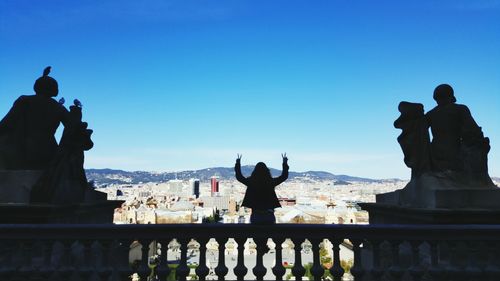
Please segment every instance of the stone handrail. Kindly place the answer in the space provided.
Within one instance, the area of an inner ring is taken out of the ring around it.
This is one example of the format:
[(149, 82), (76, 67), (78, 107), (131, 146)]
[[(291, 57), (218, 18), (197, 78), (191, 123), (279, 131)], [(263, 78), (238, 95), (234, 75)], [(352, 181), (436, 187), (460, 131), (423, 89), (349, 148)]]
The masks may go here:
[[(258, 279), (284, 280), (293, 277), (298, 280), (362, 280), (500, 280), (500, 225), (311, 225), (281, 224), (270, 226), (259, 226), (239, 224), (113, 225), (0, 225), (0, 280), (140, 280), (208, 280), (237, 280)], [(255, 242), (254, 268), (247, 268), (250, 255), (238, 245), (244, 245), (249, 237)], [(288, 250), (292, 252), (293, 262), (285, 265), (283, 245), (288, 238), (295, 246)], [(341, 248), (352, 252), (353, 266), (345, 265), (341, 259)], [(234, 239), (238, 246), (233, 256), (229, 255), (227, 244), (230, 239)], [(217, 241), (216, 250), (209, 250), (207, 244), (212, 237)], [(326, 238), (331, 244), (328, 256), (323, 249)], [(267, 242), (270, 237), (276, 247), (271, 252)], [(175, 238), (178, 246), (174, 251), (169, 247)], [(168, 251), (179, 253), (175, 259), (169, 258)], [(309, 251), (301, 246), (306, 240), (310, 242)], [(263, 256), (274, 261), (266, 267)], [(195, 239), (199, 245), (193, 248), (190, 239)], [(161, 253), (156, 249), (157, 245), (164, 245)], [(209, 263), (209, 252), (214, 255)], [(303, 262), (309, 256), (310, 263)], [(191, 262), (196, 255), (196, 262)], [(232, 262), (234, 267), (228, 266)]]

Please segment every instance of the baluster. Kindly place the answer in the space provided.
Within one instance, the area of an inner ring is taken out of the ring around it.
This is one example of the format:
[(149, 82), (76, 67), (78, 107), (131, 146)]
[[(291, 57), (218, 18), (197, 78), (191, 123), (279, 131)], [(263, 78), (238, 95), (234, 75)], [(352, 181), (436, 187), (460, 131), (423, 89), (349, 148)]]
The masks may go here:
[(166, 280), (171, 270), (169, 269), (167, 254), (168, 256), (168, 245), (170, 241), (170, 239), (163, 239), (160, 241), (161, 249), (161, 253), (159, 257), (159, 263), (157, 267), (157, 271), (159, 279), (162, 280)]
[(357, 280), (363, 280), (363, 277), (365, 273), (365, 271), (362, 264), (362, 251), (360, 247), (362, 241), (358, 239), (351, 239), (351, 242), (353, 246), (354, 262), (353, 266), (350, 270), (351, 275), (353, 275), (356, 281)]
[(330, 272), (333, 276), (335, 281), (340, 281), (342, 277), (344, 274), (344, 270), (341, 265), (340, 254), (340, 245), (343, 241), (343, 239), (334, 239), (332, 240), (333, 248), (333, 265), (330, 269)]
[(380, 281), (384, 273), (383, 269), (381, 268), (380, 261), (381, 257), (380, 248), (382, 241), (378, 240), (374, 240), (370, 241), (371, 245), (372, 245), (373, 257), (373, 267), (371, 270), (371, 276), (374, 281)]
[(33, 244), (32, 240), (23, 240), (21, 243), (21, 265), (18, 271), (20, 275), (26, 278), (27, 279), (32, 275), (34, 271), (33, 262)]
[(487, 261), (487, 265), (485, 269), (485, 272), (488, 278), (487, 280), (491, 281), (495, 281), (500, 280), (500, 269), (499, 265), (500, 255), (500, 251), (499, 242), (495, 241), (496, 242), (488, 242), (491, 244), (487, 249), (487, 257), (488, 257)]
[(445, 274), (446, 279), (453, 280), (459, 279), (462, 277), (461, 274), (458, 262), (458, 242), (454, 241), (450, 241), (452, 242), (448, 242), (449, 248), (449, 264), (445, 269)]
[(113, 267), (114, 259), (118, 258), (114, 255), (114, 241), (112, 240), (100, 240), (101, 247), (101, 251), (102, 263), (100, 268), (99, 269), (99, 276), (100, 274), (102, 280), (108, 280), (108, 278), (112, 275), (114, 270)]
[(39, 274), (41, 278), (41, 279), (48, 280), (50, 276), (55, 270), (52, 263), (53, 245), (54, 245), (53, 241), (48, 240), (44, 240), (43, 242), (42, 240), (43, 246), (42, 245), (43, 257), (43, 262), (39, 270)]
[(320, 258), (320, 248), (319, 246), (321, 242), (321, 239), (315, 238), (314, 239), (310, 239), (311, 244), (312, 244), (313, 264), (311, 269), (311, 273), (314, 277), (314, 280), (321, 280), (321, 277), (325, 274), (325, 270), (322, 266)]
[(16, 241), (2, 240), (1, 243), (2, 247), (1, 248), (2, 253), (0, 254), (4, 256), (4, 258), (0, 264), (0, 280), (9, 280), (11, 274), (14, 272), (15, 268), (14, 264), (12, 259), (17, 249), (17, 245)]
[(273, 241), (276, 244), (275, 249), (275, 265), (272, 269), (272, 271), (275, 277), (275, 280), (283, 280), (283, 276), (286, 272), (286, 270), (283, 264), (282, 249), (282, 245), (284, 241), (284, 239), (280, 238), (274, 238)]
[(208, 238), (198, 238), (197, 240), (200, 245), (199, 250), (199, 262), (198, 266), (195, 270), (195, 271), (198, 276), (199, 280), (204, 281), (209, 272), (209, 270), (207, 266), (206, 256), (206, 252), (207, 248), (206, 245), (208, 241)]
[(133, 242), (129, 240), (121, 239), (120, 240), (116, 240), (112, 242), (112, 252), (111, 250), (113, 256), (110, 260), (110, 264), (113, 268), (112, 279), (115, 280), (125, 280), (132, 274), (131, 269), (129, 263), (129, 256), (130, 246)]
[(93, 242), (94, 241), (86, 239), (79, 242), (82, 244), (83, 249), (81, 253), (82, 257), (81, 262), (83, 262), (79, 265), (78, 269), (84, 277), (85, 281), (89, 279), (91, 274), (94, 270), (93, 266), (92, 265), (92, 255), (91, 251), (92, 251), (91, 247)]
[(235, 239), (238, 245), (238, 252), (237, 265), (234, 269), (234, 273), (237, 277), (237, 280), (244, 280), (244, 276), (247, 274), (248, 270), (246, 267), (244, 263), (244, 252), (245, 248), (244, 243), (246, 242), (247, 238), (237, 238)]
[[(149, 259), (149, 247), (151, 240), (145, 239), (140, 239), (139, 242), (141, 246), (141, 259), (138, 267), (137, 272), (141, 278), (142, 279), (146, 280), (147, 276), (149, 275), (150, 269), (148, 265)], [(106, 254), (103, 246), (103, 252), (104, 260)]]
[(430, 265), (429, 273), (433, 281), (436, 280), (434, 281), (444, 280), (443, 271), (442, 267), (439, 264), (439, 250), (440, 246), (438, 241), (429, 241), (430, 246), (431, 262), (431, 267)]
[(228, 269), (225, 263), (225, 251), (227, 240), (227, 239), (220, 238), (218, 242), (218, 263), (216, 269), (215, 267), (215, 272), (218, 277), (218, 280), (225, 280), (225, 276), (227, 275), (228, 271)]
[(252, 269), (253, 273), (257, 278), (257, 280), (262, 280), (265, 275), (267, 271), (263, 264), (263, 255), (265, 254), (267, 246), (266, 244), (267, 240), (266, 238), (257, 238), (253, 240), (256, 242), (257, 257), (256, 262), (256, 266)]
[(484, 280), (483, 273), (483, 272), (478, 265), (478, 260), (480, 257), (481, 249), (482, 242), (470, 241), (469, 240), (466, 244), (466, 250), (468, 254), (467, 265), (465, 268), (466, 275), (469, 279), (467, 280)]
[(187, 245), (190, 240), (191, 239), (186, 238), (182, 238), (180, 239), (179, 239), (181, 255), (180, 263), (176, 271), (176, 274), (179, 280), (183, 281), (186, 280), (186, 279), (190, 272), (190, 268), (187, 265), (187, 253), (188, 249)]
[(389, 268), (389, 272), (392, 277), (394, 281), (401, 280), (401, 278), (404, 272), (400, 264), (400, 246), (402, 241), (398, 240), (391, 240), (393, 241), (388, 241), (389, 246), (390, 244), (391, 250), (392, 260), (392, 264)]
[(62, 243), (62, 253), (60, 261), (61, 265), (58, 270), (59, 276), (64, 280), (69, 280), (72, 272), (75, 270), (73, 263), (74, 261), (71, 254), (71, 249), (73, 242), (74, 241), (68, 240), (64, 240), (60, 243)]
[(420, 281), (424, 273), (423, 269), (420, 265), (420, 253), (419, 248), (420, 250), (421, 241), (411, 241), (410, 243), (412, 251), (412, 264), (409, 269), (409, 272), (412, 277), (413, 281)]
[(295, 277), (295, 280), (301, 280), (305, 273), (305, 269), (302, 264), (302, 242), (300, 238), (295, 238), (292, 240), (294, 244), (294, 265), (292, 269), (292, 273)]

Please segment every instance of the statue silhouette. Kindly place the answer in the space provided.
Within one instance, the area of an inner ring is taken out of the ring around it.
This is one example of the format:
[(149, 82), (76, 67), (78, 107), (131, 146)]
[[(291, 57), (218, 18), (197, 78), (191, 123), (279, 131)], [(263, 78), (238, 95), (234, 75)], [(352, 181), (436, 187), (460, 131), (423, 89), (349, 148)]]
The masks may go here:
[[(412, 170), (412, 179), (429, 171), (449, 178), (466, 186), (483, 187), (494, 186), (488, 174), (487, 155), (490, 149), (489, 139), (485, 138), (482, 131), (473, 118), (467, 106), (456, 103), (453, 88), (446, 84), (441, 84), (434, 89), (434, 98), (437, 102), (437, 106), (424, 115), (424, 110), (421, 104), (405, 102), (400, 102), (399, 109), (401, 115), (394, 123), (395, 127), (403, 130), (398, 140), (405, 156), (405, 162)], [(429, 143), (429, 127), (432, 133), (432, 142)]]
[(90, 189), (86, 176), (84, 168), (84, 151), (90, 150), (93, 146), (91, 135), (93, 131), (87, 128), (88, 124), (82, 121), (82, 105), (78, 100), (74, 100), (74, 105), (70, 106), (69, 118), (67, 126), (65, 126), (57, 152), (53, 160), (33, 187), (31, 191), (30, 202), (35, 203), (67, 204), (80, 203), (84, 201), (86, 190)]
[(412, 179), (430, 170), (431, 166), (429, 150), (430, 141), (427, 122), (425, 118), (423, 105), (418, 103), (401, 102), (398, 107), (401, 115), (394, 123), (395, 128), (402, 129), (402, 132), (398, 139), (404, 154), (404, 161), (407, 166), (412, 169)]
[(289, 167), (287, 163), (288, 159), (285, 154), (283, 154), (282, 173), (279, 177), (273, 178), (266, 164), (262, 162), (257, 163), (250, 177), (247, 178), (242, 175), (241, 170), (241, 155), (238, 155), (235, 166), (235, 174), (237, 180), (247, 186), (247, 190), (243, 199), (242, 206), (252, 208), (252, 214), (250, 220), (252, 224), (274, 224), (275, 222), (274, 209), (281, 206), (275, 192), (275, 187), (285, 181), (288, 177), (288, 173)]
[(433, 170), (438, 172), (447, 171), (461, 172), (466, 177), (468, 181), (478, 184), (492, 184), (491, 180), (488, 174), (487, 161), (487, 155), (490, 149), (489, 139), (485, 138), (482, 131), (473, 118), (467, 106), (456, 103), (453, 88), (447, 84), (441, 84), (435, 88), (433, 98), (437, 102), (437, 106), (426, 114), (427, 121), (432, 133), (433, 137), (431, 144), (431, 157)]
[(58, 86), (57, 81), (48, 75), (51, 68), (47, 67), (43, 72), (43, 76), (37, 79), (34, 85), (35, 95), (23, 96), (19, 97), (5, 117), (0, 122), (0, 169), (11, 170), (42, 170), (48, 167), (56, 152), (58, 145), (54, 135), (61, 121), (66, 126), (68, 119), (68, 111), (63, 105), (52, 99), (58, 95)]

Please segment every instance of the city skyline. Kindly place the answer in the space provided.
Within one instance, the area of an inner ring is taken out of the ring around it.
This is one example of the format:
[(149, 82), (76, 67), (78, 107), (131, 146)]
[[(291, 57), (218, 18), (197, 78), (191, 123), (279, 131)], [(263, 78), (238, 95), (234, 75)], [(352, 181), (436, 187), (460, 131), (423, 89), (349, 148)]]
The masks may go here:
[(86, 153), (86, 168), (112, 168), (128, 170), (174, 171), (233, 166), (237, 153), (243, 154), (242, 165), (253, 165), (262, 160), (271, 167), (281, 168), (281, 153), (287, 152), (292, 171), (318, 170), (371, 178), (409, 178), (410, 170), (403, 164), (403, 155), (396, 139), (400, 132), (391, 125), (398, 116), (397, 105), (402, 100), (423, 103), (427, 111), (433, 108), (432, 91), (439, 83), (449, 83), (454, 87), (458, 102), (469, 106), (473, 116), (491, 142), (489, 158), (490, 175), (500, 177), (500, 72), (500, 39), (497, 28), (500, 24), (500, 1), (410, 1), (406, 3), (395, 1), (356, 1), (201, 1), (151, 1), (146, 5), (132, 1), (87, 1), (76, 3), (61, 1), (46, 1), (39, 3), (0, 0), (0, 113), (3, 117), (18, 96), (33, 93), (32, 86), (47, 64), (53, 67), (52, 75), (60, 84), (60, 94), (68, 103), (75, 98), (82, 100), (84, 119), (94, 131), (95, 148)]

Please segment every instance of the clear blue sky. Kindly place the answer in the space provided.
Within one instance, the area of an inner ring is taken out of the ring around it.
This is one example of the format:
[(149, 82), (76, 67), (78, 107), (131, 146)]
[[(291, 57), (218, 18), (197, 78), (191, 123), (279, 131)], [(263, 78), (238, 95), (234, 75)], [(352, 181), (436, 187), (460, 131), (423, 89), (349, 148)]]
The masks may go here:
[(87, 153), (86, 167), (168, 171), (233, 165), (236, 153), (242, 153), (244, 165), (263, 161), (279, 169), (281, 152), (288, 152), (292, 171), (320, 170), (373, 178), (409, 177), (409, 170), (402, 161), (403, 156), (396, 139), (400, 132), (391, 126), (398, 115), (397, 106), (400, 100), (422, 102), (429, 111), (434, 105), (432, 90), (442, 82), (454, 86), (458, 102), (468, 105), (477, 121), (492, 141), (490, 156), (490, 174), (500, 176), (500, 0), (386, 1), (357, 0), (327, 1), (228, 0), (128, 1), (51, 1), (0, 0), (0, 115), (4, 115), (20, 94), (32, 94), (33, 83), (47, 65), (54, 67), (51, 75), (59, 81), (61, 94), (68, 102), (78, 97), (84, 105), (84, 117), (94, 130), (95, 148)]

